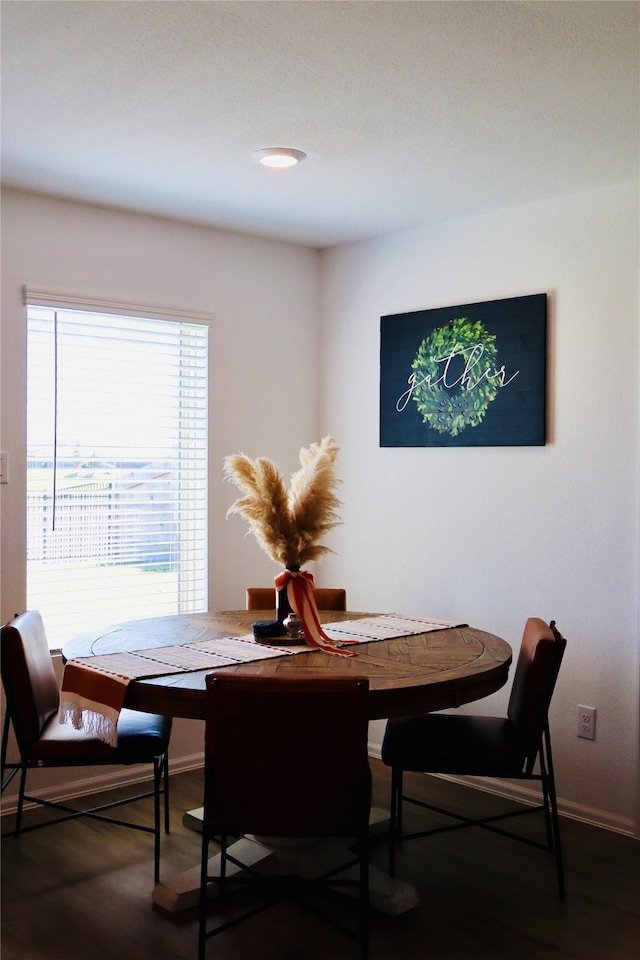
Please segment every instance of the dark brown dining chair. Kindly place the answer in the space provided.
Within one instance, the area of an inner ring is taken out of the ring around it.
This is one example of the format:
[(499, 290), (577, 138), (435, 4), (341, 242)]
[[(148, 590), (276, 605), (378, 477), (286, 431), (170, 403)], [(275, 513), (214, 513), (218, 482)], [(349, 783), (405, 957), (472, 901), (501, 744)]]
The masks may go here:
[[(318, 610), (347, 611), (346, 590), (342, 588), (314, 588), (314, 595)], [(274, 610), (276, 605), (275, 588), (249, 587), (246, 591), (246, 610)]]
[[(1, 836), (20, 834), (84, 816), (154, 834), (154, 880), (158, 883), (160, 870), (160, 835), (161, 831), (160, 798), (164, 793), (164, 830), (169, 833), (168, 748), (172, 723), (171, 718), (124, 709), (120, 712), (117, 728), (118, 742), (116, 747), (111, 747), (96, 737), (59, 720), (60, 694), (40, 612), (33, 610), (22, 614), (3, 626), (0, 635), (1, 670), (7, 705), (2, 742), (2, 793), (19, 771), (20, 775), (15, 827)], [(83, 809), (29, 795), (25, 792), (27, 771), (37, 768), (78, 768), (95, 765), (128, 765), (153, 764), (153, 788), (114, 802)], [(119, 819), (100, 813), (151, 796), (154, 801), (154, 827)], [(63, 816), (54, 817), (25, 827), (22, 823), (24, 801), (64, 812)], [(7, 761), (11, 724), (14, 730), (19, 761)]]
[[(564, 900), (565, 891), (559, 823), (549, 727), (548, 712), (566, 643), (553, 622), (549, 625), (539, 618), (530, 618), (526, 622), (509, 701), (506, 717), (473, 716), (455, 713), (423, 715), (388, 720), (382, 748), (382, 760), (392, 769), (391, 791), (390, 874), (395, 872), (395, 848), (399, 842), (471, 826), (477, 826), (552, 852), (555, 857), (559, 897)], [(542, 791), (541, 803), (531, 806), (521, 805), (516, 809), (494, 816), (472, 819), (406, 795), (403, 790), (403, 771), (426, 773), (538, 781)], [(403, 834), (402, 812), (403, 800), (457, 820), (455, 824)], [(538, 811), (545, 811), (546, 842), (529, 839), (494, 825), (498, 822)]]
[[(320, 886), (355, 887), (359, 890), (359, 930), (340, 929), (359, 938), (363, 960), (368, 954), (369, 869), (368, 850), (368, 825), (371, 797), (371, 779), (367, 753), (368, 707), (368, 680), (356, 676), (312, 677), (273, 677), (218, 673), (207, 676), (205, 744), (205, 778), (199, 920), (199, 960), (205, 960), (205, 941), (283, 899), (293, 899), (319, 912), (312, 892)], [(356, 842), (355, 851), (347, 850), (347, 861), (313, 880), (264, 877), (236, 857), (228, 838), (247, 833), (271, 837), (315, 838), (348, 837)], [(258, 886), (259, 905), (207, 930), (208, 888), (213, 882), (222, 898), (228, 893), (230, 884)], [(209, 843), (215, 839), (220, 845), (220, 866), (215, 876), (209, 874)], [(359, 863), (359, 879), (344, 878), (343, 872)], [(228, 864), (232, 863), (243, 872), (229, 877)]]

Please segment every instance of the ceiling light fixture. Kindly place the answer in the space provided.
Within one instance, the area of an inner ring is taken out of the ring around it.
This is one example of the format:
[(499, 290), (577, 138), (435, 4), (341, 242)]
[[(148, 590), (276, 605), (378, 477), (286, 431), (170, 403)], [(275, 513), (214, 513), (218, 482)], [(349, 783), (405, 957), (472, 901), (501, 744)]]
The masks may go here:
[(283, 147), (273, 147), (255, 151), (254, 156), (258, 159), (261, 164), (274, 168), (281, 168), (294, 166), (306, 158), (306, 154), (299, 150)]

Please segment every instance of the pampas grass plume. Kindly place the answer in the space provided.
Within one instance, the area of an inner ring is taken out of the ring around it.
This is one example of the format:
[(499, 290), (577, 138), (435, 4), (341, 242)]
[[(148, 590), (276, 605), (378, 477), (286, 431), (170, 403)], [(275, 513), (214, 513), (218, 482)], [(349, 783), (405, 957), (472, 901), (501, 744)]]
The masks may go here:
[(334, 471), (338, 449), (332, 437), (326, 437), (321, 441), (300, 450), (300, 468), (292, 477), (288, 491), (279, 469), (267, 458), (250, 459), (243, 454), (230, 455), (224, 459), (224, 475), (244, 493), (229, 509), (227, 515), (239, 514), (247, 520), (249, 528), (262, 548), (274, 561), (285, 567), (299, 568), (331, 551), (319, 541), (340, 522), (337, 512), (340, 502), (335, 493), (337, 482)]

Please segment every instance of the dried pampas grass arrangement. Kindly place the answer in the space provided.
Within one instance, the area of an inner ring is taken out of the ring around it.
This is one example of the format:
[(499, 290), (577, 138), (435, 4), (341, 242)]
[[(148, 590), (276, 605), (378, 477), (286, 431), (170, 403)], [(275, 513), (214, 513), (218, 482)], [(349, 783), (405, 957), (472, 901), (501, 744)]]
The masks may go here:
[(326, 437), (321, 441), (300, 450), (300, 468), (292, 477), (288, 491), (279, 469), (269, 459), (259, 458), (254, 461), (242, 454), (227, 456), (224, 461), (224, 475), (245, 494), (230, 507), (227, 515), (239, 514), (246, 519), (259, 544), (274, 561), (289, 569), (299, 570), (303, 565), (333, 551), (319, 542), (325, 534), (340, 522), (337, 512), (340, 502), (335, 493), (337, 482), (334, 471), (338, 449), (332, 437)]

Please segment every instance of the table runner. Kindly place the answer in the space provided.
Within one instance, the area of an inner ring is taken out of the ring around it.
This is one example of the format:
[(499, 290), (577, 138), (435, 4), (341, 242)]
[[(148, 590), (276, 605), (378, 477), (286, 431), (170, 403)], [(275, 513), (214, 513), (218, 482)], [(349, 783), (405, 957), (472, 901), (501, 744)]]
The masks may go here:
[(324, 625), (325, 633), (337, 641), (347, 637), (356, 642), (371, 642), (380, 640), (397, 638), (456, 627), (465, 626), (466, 624), (449, 621), (439, 621), (408, 616), (401, 614), (384, 614)]
[[(174, 673), (191, 672), (306, 652), (312, 649), (307, 644), (280, 646), (258, 642), (250, 635), (205, 640), (128, 652), (120, 652), (70, 660), (65, 667), (61, 695), (60, 723), (71, 723), (77, 729), (83, 729), (113, 746), (117, 746), (117, 720), (125, 699), (128, 683), (133, 680), (148, 679)], [(464, 624), (406, 616), (401, 614), (386, 614), (323, 625), (324, 631), (336, 644), (342, 642), (353, 644), (367, 643), (451, 628)]]

